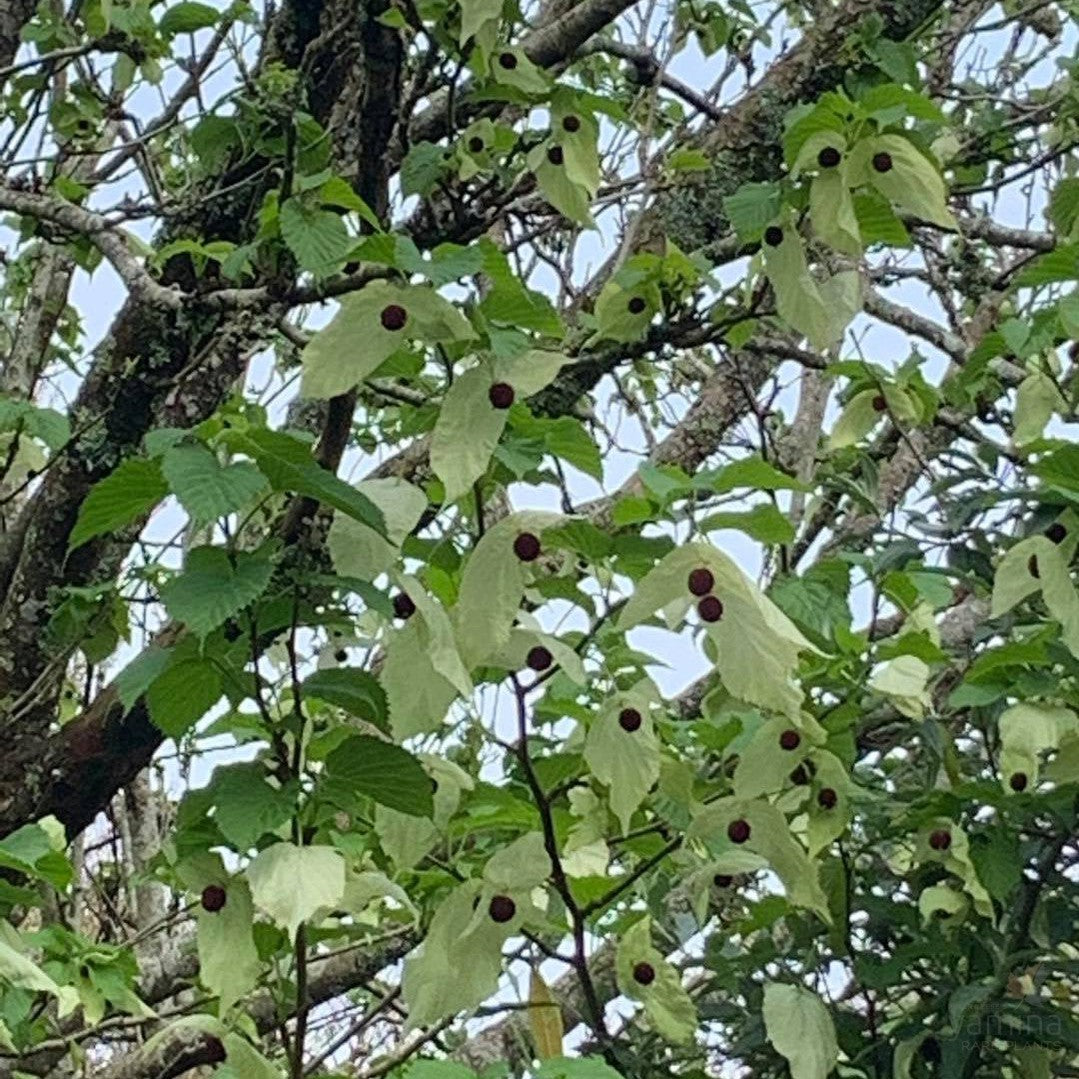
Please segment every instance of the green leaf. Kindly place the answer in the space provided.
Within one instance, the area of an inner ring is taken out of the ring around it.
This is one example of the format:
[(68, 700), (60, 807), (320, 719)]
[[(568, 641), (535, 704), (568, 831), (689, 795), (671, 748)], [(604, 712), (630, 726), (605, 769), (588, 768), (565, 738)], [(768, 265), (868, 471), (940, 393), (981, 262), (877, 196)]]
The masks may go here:
[(172, 661), (171, 650), (152, 645), (143, 651), (116, 676), (113, 683), (124, 709), (130, 709), (138, 699), (166, 669)]
[(722, 529), (733, 529), (743, 532), (759, 542), (767, 544), (783, 544), (792, 542), (796, 534), (794, 528), (786, 516), (772, 503), (763, 503), (743, 513), (727, 512), (712, 514), (700, 523), (701, 532), (709, 532)]
[[(0, 983), (5, 983), (17, 989), (22, 989), (32, 992), (45, 992), (57, 997), (61, 995), (60, 987), (49, 975), (19, 951), (4, 937), (0, 936)], [(12, 935), (18, 940), (18, 934), (13, 930)]]
[(597, 1057), (576, 1057), (572, 1058), (561, 1058), (544, 1061), (536, 1072), (536, 1079), (619, 1079), (619, 1073), (615, 1071), (601, 1059)]
[(544, 72), (531, 61), (521, 48), (510, 48), (500, 51), (500, 60), (503, 55), (512, 56), (515, 62), (510, 67), (498, 61), (492, 65), (492, 73), (497, 81), (510, 86), (529, 95), (546, 95), (550, 88), (550, 83)]
[[(646, 1014), (657, 1032), (666, 1039), (681, 1044), (692, 1043), (697, 1026), (696, 1008), (683, 985), (680, 973), (651, 943), (651, 919), (646, 917), (636, 922), (621, 935), (616, 955), (616, 969), (618, 986), (623, 994), (642, 1003)], [(634, 967), (645, 962), (654, 970), (654, 979), (644, 986), (633, 976)]]
[[(1079, 597), (1071, 580), (1069, 570), (1059, 547), (1045, 536), (1033, 536), (1016, 544), (1006, 552), (996, 570), (990, 615), (996, 619), (1027, 597), (1040, 590), (1050, 615), (1061, 624), (1064, 643), (1075, 655), (1079, 656)], [(1037, 577), (1031, 570), (1037, 569)]]
[(530, 1030), (538, 1058), (542, 1060), (560, 1057), (563, 1050), (564, 1032), (561, 1009), (556, 999), (539, 971), (535, 969), (531, 973), (528, 1012)]
[(69, 440), (71, 436), (69, 419), (55, 409), (39, 407), (30, 402), (0, 395), (0, 431), (19, 431), (39, 440), (52, 450), (56, 451), (62, 448)]
[[(660, 747), (651, 716), (656, 694), (650, 683), (643, 681), (631, 690), (611, 696), (589, 728), (584, 749), (584, 758), (594, 776), (609, 789), (609, 801), (612, 812), (619, 818), (623, 832), (629, 832), (631, 817), (658, 778), (660, 769)], [(640, 727), (633, 731), (625, 731), (619, 723), (619, 715), (625, 709), (634, 709), (641, 717)]]
[(216, 1068), (214, 1075), (215, 1079), (282, 1079), (280, 1070), (248, 1042), (242, 1035), (231, 1032), (223, 1032), (221, 1038), (225, 1052), (226, 1062)]
[[(957, 224), (947, 205), (945, 184), (936, 167), (905, 137), (895, 134), (884, 134), (859, 141), (850, 153), (849, 178), (853, 185), (869, 184), (895, 204), (923, 220), (950, 229), (957, 229)], [(887, 154), (891, 160), (891, 169), (881, 173), (871, 164), (878, 154)]]
[(309, 444), (286, 434), (265, 429), (256, 429), (237, 436), (235, 440), (237, 447), (253, 458), (274, 489), (311, 497), (344, 513), (385, 536), (385, 522), (377, 506), (361, 492), (319, 465), (312, 456)]
[(37, 822), (24, 825), (0, 840), (0, 867), (15, 870), (24, 875), (46, 881), (59, 889), (65, 889), (73, 879), (73, 868), (64, 853), (67, 843), (63, 826), (55, 817), (47, 816)]
[(414, 1060), (407, 1066), (402, 1074), (402, 1079), (476, 1079), (476, 1073), (471, 1069), (461, 1064), (448, 1060), (425, 1060)]
[(724, 209), (731, 223), (741, 240), (748, 243), (759, 240), (765, 228), (779, 215), (782, 205), (782, 190), (778, 184), (770, 182), (744, 184), (731, 195), (724, 198), (723, 203)]
[(246, 507), (267, 487), (267, 481), (253, 464), (242, 462), (222, 466), (214, 455), (204, 445), (180, 444), (169, 449), (162, 458), (161, 470), (171, 490), (177, 497), (195, 525), (203, 525)]
[(930, 669), (924, 661), (913, 655), (899, 655), (881, 665), (874, 674), (869, 683), (871, 689), (891, 698), (898, 710), (909, 717), (921, 719), (931, 702), (928, 686)]
[(158, 28), (163, 35), (172, 36), (184, 33), (193, 33), (201, 29), (216, 25), (222, 14), (220, 10), (209, 4), (186, 0), (167, 9), (159, 21)]
[(1079, 218), (1079, 178), (1067, 177), (1058, 181), (1052, 193), (1047, 216), (1058, 234), (1069, 241), (1074, 239), (1075, 224)]
[(1066, 491), (1079, 491), (1079, 444), (1066, 444), (1043, 456), (1032, 467), (1032, 471), (1046, 483)]
[(333, 211), (320, 209), (296, 195), (283, 203), (280, 210), (281, 236), (302, 269), (320, 277), (329, 275), (341, 267), (347, 258), (354, 242), (341, 215)]
[(318, 911), (333, 909), (343, 897), (345, 885), (345, 863), (339, 851), (327, 846), (298, 846), (289, 842), (281, 842), (262, 850), (248, 866), (246, 872), (255, 904), (293, 938), (300, 924), (311, 920)]
[[(652, 320), (661, 308), (661, 299), (657, 286), (649, 281), (624, 285), (613, 279), (605, 285), (596, 302), (595, 315), (599, 327), (593, 341), (610, 340), (629, 342), (636, 341), (644, 337)], [(640, 312), (634, 309), (642, 304)]]
[(810, 488), (800, 480), (781, 471), (757, 455), (750, 455), (723, 467), (713, 476), (706, 479), (703, 475), (698, 477), (698, 481), (704, 480), (715, 493), (723, 494), (742, 487), (758, 490), (779, 490), (808, 491)]
[[(345, 393), (372, 374), (393, 354), (415, 340), (430, 344), (466, 341), (475, 336), (467, 320), (453, 305), (426, 286), (395, 285), (380, 279), (369, 283), (360, 291), (346, 296), (330, 323), (310, 340), (301, 357), (304, 369), (302, 392), (305, 397), (331, 398)], [(387, 316), (388, 327), (383, 324), (383, 313), (392, 308), (401, 308), (404, 320), (400, 328)]]
[(401, 165), (400, 174), (403, 195), (407, 197), (413, 195), (427, 197), (433, 192), (439, 181), (447, 171), (448, 165), (445, 148), (427, 141), (422, 141), (411, 146)]
[(73, 550), (94, 537), (124, 529), (154, 508), (168, 494), (168, 487), (157, 462), (140, 458), (131, 458), (121, 463), (117, 469), (92, 487), (81, 506), (78, 517), (69, 538), (68, 549)]
[(153, 683), (146, 692), (147, 705), (153, 724), (170, 737), (179, 738), (194, 726), (220, 699), (223, 691), (220, 670), (211, 661), (200, 659), (190, 659), (173, 663)]
[(161, 588), (161, 596), (170, 615), (187, 626), (193, 633), (202, 638), (257, 599), (269, 584), (274, 569), (267, 553), (236, 551), (231, 557), (223, 548), (204, 546), (189, 551), (183, 572)]
[(343, 667), (319, 669), (302, 682), (302, 696), (318, 698), (344, 710), (353, 716), (371, 723), (380, 729), (386, 730), (388, 717), (386, 695), (376, 678), (366, 671)]
[(358, 735), (349, 738), (329, 754), (320, 788), (328, 799), (346, 809), (354, 809), (358, 797), (368, 797), (380, 804), (412, 816), (430, 817), (433, 812), (431, 781), (417, 759), (400, 747), (373, 737)]
[(866, 189), (853, 195), (854, 207), (860, 234), (863, 244), (868, 247), (876, 244), (885, 244), (892, 247), (907, 247), (911, 245), (910, 235), (902, 221), (895, 214), (888, 199), (875, 190)]
[(467, 670), (462, 662), (452, 623), (442, 604), (427, 593), (420, 582), (410, 577), (402, 577), (400, 581), (402, 587), (413, 601), (416, 609), (411, 621), (417, 623), (421, 629), (420, 639), (421, 645), (429, 656), (434, 670), (453, 685), (457, 692), (466, 697), (472, 693), (473, 686)]
[(242, 1000), (257, 984), (263, 969), (253, 937), (254, 910), (249, 886), (242, 877), (229, 878), (222, 872), (222, 878), (214, 883), (225, 889), (226, 901), (220, 910), (213, 913), (197, 906), (197, 945), (199, 960), (199, 979), (210, 992), (219, 998), (218, 1014), (224, 1016), (234, 1004)]
[(1039, 256), (1023, 268), (1015, 278), (1015, 285), (1020, 288), (1025, 288), (1060, 282), (1072, 282), (1079, 278), (1079, 243), (1068, 243)]
[(857, 444), (879, 424), (886, 413), (874, 406), (879, 393), (874, 388), (856, 393), (847, 403), (837, 420), (828, 439), (829, 449), (836, 450)]
[(208, 789), (213, 799), (214, 819), (222, 834), (237, 851), (245, 852), (251, 849), (264, 834), (275, 831), (291, 817), (295, 802), (293, 793), (267, 783), (265, 766), (258, 761), (219, 767), (215, 770)]
[(799, 986), (771, 983), (764, 988), (763, 1015), (767, 1036), (772, 1045), (789, 1063), (791, 1079), (825, 1079), (835, 1068), (839, 1052), (834, 1025), (827, 1007), (817, 995)]
[(487, 23), (493, 22), (498, 23), (501, 19), (503, 0), (461, 0), (461, 24), (459, 38), (459, 44), (464, 44), (482, 30)]
[(548, 422), (544, 428), (544, 441), (548, 451), (596, 480), (603, 480), (603, 464), (599, 447), (581, 420), (571, 416), (562, 416)]
[(568, 220), (589, 228), (596, 227), (591, 212), (592, 195), (586, 187), (573, 181), (563, 164), (554, 164), (548, 159), (546, 146), (539, 146), (529, 154), (528, 163), (535, 176), (540, 190), (546, 200)]

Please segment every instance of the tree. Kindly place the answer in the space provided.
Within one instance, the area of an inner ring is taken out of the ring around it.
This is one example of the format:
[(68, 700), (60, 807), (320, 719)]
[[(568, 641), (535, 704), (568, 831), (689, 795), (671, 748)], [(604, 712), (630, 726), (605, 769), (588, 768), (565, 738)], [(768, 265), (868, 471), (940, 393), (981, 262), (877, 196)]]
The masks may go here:
[(829, 6), (633, 0), (280, 0), (279, 4), (5, 0), (0, 6), (6, 272), (0, 292), (0, 730), (0, 1076), (166, 1079), (176, 1076), (541, 1076), (1035, 1077), (1079, 1074), (1076, 973), (1079, 745), (1079, 452), (1076, 448), (1079, 223), (1072, 9), (1060, 4), (845, 0)]

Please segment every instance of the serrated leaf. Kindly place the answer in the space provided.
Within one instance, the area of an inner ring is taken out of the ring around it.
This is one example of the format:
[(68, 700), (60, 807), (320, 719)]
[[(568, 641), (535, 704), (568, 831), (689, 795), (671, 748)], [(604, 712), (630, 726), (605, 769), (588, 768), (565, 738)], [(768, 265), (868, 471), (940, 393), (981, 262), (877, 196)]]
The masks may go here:
[(787, 517), (774, 505), (766, 503), (754, 507), (745, 512), (726, 512), (711, 514), (700, 523), (700, 531), (707, 532), (724, 529), (732, 529), (740, 531), (761, 543), (770, 544), (783, 544), (791, 542), (795, 536), (795, 530)]
[(373, 737), (358, 735), (349, 738), (329, 754), (325, 763), (325, 773), (320, 784), (323, 795), (343, 808), (351, 810), (356, 806), (358, 797), (366, 797), (397, 811), (413, 816), (430, 817), (433, 812), (431, 781), (419, 762), (414, 756), (398, 746)]
[(351, 715), (370, 723), (383, 730), (387, 728), (387, 706), (385, 694), (377, 679), (369, 672), (354, 668), (341, 667), (319, 669), (302, 682), (302, 697), (312, 696), (343, 709)]
[(301, 268), (318, 277), (324, 277), (338, 270), (346, 260), (354, 242), (340, 214), (311, 205), (301, 197), (295, 196), (283, 202), (280, 211), (280, 224), (281, 236)]
[(253, 464), (242, 462), (222, 466), (214, 455), (205, 446), (192, 444), (178, 444), (167, 450), (161, 461), (161, 470), (171, 490), (177, 497), (195, 525), (203, 525), (242, 509), (268, 487), (266, 479)]
[(909, 247), (911, 243), (909, 232), (893, 210), (890, 203), (885, 197), (875, 190), (864, 190), (853, 195), (854, 208), (861, 238), (864, 245), (885, 244), (892, 247)]
[(131, 524), (156, 506), (168, 493), (168, 487), (157, 462), (140, 458), (130, 458), (122, 463), (116, 470), (92, 487), (81, 505), (79, 514), (68, 541), (68, 549), (73, 550), (94, 537), (117, 531)]
[(193, 33), (201, 29), (216, 25), (222, 14), (220, 10), (209, 4), (187, 0), (168, 7), (157, 25), (161, 33), (168, 36), (184, 33)]
[(152, 644), (121, 670), (112, 683), (125, 709), (130, 709), (137, 700), (168, 667), (172, 658), (169, 650)]
[(400, 174), (402, 193), (405, 197), (416, 195), (426, 197), (432, 193), (440, 180), (447, 170), (447, 156), (444, 148), (428, 141), (421, 141), (411, 146), (401, 165)]
[(217, 666), (207, 660), (196, 658), (172, 663), (153, 683), (146, 692), (147, 706), (153, 723), (165, 734), (178, 739), (194, 726), (220, 699), (223, 691), (220, 672)]
[(766, 1032), (772, 1045), (788, 1062), (792, 1079), (825, 1079), (835, 1068), (839, 1053), (834, 1024), (827, 1007), (817, 995), (799, 986), (772, 983), (764, 988), (763, 1014)]
[(204, 546), (189, 551), (183, 572), (161, 588), (161, 597), (171, 617), (183, 623), (196, 635), (203, 638), (258, 598), (269, 584), (274, 569), (267, 553), (236, 551), (231, 556), (223, 548)]
[(214, 819), (222, 834), (238, 852), (249, 851), (263, 835), (277, 829), (289, 819), (294, 807), (294, 795), (267, 782), (265, 766), (260, 762), (245, 762), (216, 768), (208, 789), (212, 796), (214, 808)]
[(289, 842), (281, 842), (266, 848), (247, 866), (246, 873), (254, 902), (293, 938), (300, 924), (312, 919), (318, 911), (333, 909), (343, 896), (345, 883), (345, 863), (339, 851), (326, 846), (298, 846)]
[(753, 242), (759, 239), (765, 227), (779, 215), (782, 204), (782, 191), (778, 184), (767, 182), (745, 184), (723, 200), (724, 209), (739, 238), (745, 242)]
[(346, 483), (317, 463), (312, 456), (310, 445), (285, 433), (263, 429), (249, 431), (234, 438), (236, 446), (253, 458), (274, 489), (312, 497), (342, 512), (384, 536), (386, 527), (382, 514), (376, 505), (359, 490)]

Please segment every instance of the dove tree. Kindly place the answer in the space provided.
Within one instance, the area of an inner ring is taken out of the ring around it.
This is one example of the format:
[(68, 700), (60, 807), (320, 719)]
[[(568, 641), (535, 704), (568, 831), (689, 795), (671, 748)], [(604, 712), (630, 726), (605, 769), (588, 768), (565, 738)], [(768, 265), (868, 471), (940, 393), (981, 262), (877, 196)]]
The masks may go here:
[(1063, 3), (885, 0), (750, 5), (737, 0), (0, 0), (0, 240), (0, 1078), (453, 1079), (703, 1076), (1018, 1079), (1078, 1074), (1079, 450), (1079, 176), (1075, 9)]

